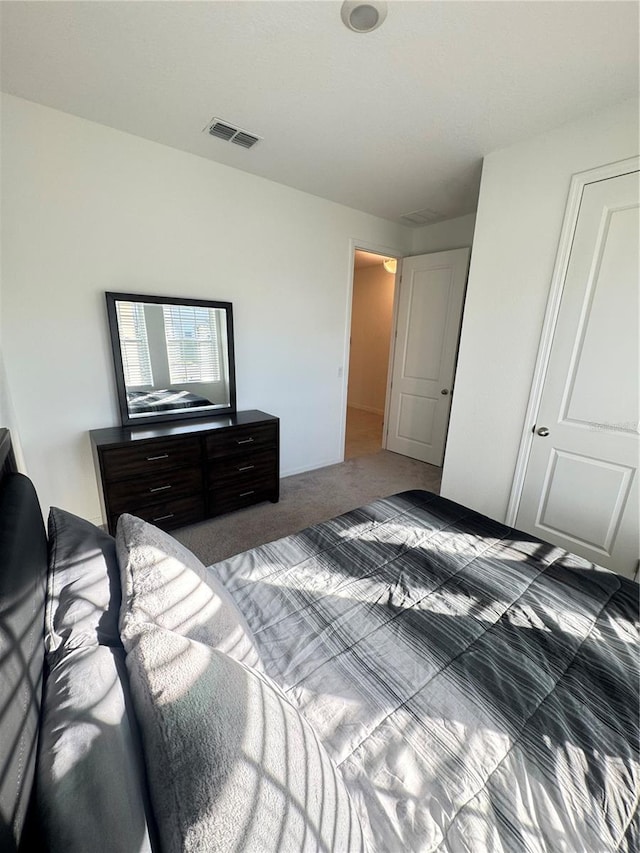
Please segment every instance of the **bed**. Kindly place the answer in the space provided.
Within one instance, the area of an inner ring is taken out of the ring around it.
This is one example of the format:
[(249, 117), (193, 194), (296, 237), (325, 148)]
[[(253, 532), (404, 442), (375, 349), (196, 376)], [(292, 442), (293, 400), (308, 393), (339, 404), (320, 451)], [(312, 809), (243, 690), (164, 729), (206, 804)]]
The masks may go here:
[(430, 493), (414, 491), (394, 495), (207, 568), (172, 537), (131, 516), (121, 516), (116, 539), (62, 509), (52, 508), (46, 536), (33, 486), (8, 463), (0, 487), (0, 601), (2, 609), (0, 849), (140, 851), (390, 851), (637, 851), (640, 847), (638, 808), (638, 588), (633, 582)]
[(138, 414), (179, 410), (213, 405), (210, 400), (198, 394), (178, 389), (157, 389), (150, 391), (126, 391), (128, 411), (131, 415)]

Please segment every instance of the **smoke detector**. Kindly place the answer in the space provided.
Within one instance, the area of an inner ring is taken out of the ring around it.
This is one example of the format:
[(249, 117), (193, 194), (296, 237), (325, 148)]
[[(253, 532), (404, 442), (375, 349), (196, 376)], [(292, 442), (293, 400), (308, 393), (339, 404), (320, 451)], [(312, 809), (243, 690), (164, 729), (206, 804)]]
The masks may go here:
[(387, 13), (387, 3), (376, 0), (370, 0), (370, 2), (358, 2), (358, 0), (345, 0), (341, 8), (341, 18), (346, 27), (355, 32), (360, 33), (368, 33), (378, 28), (385, 20)]
[(239, 128), (220, 118), (215, 117), (206, 125), (205, 130), (212, 136), (219, 139), (233, 143), (247, 149), (253, 147), (262, 137)]

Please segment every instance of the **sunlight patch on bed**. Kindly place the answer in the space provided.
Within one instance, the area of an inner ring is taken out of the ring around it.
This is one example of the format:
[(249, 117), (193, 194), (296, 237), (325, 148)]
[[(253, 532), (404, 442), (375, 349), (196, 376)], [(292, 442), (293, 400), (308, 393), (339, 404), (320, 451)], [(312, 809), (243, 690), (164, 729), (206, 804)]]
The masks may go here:
[[(193, 687), (197, 685), (207, 670), (208, 663), (206, 658), (198, 651), (199, 647), (187, 638), (174, 634), (169, 635), (169, 642), (168, 646), (166, 641), (167, 635), (159, 631), (153, 631), (153, 655), (151, 659), (147, 658), (146, 663), (150, 670), (156, 674), (156, 681), (168, 685), (165, 689), (157, 691), (154, 696), (154, 701), (160, 706), (173, 703), (187, 697)], [(179, 670), (179, 678), (172, 677)], [(180, 651), (175, 651), (176, 645)]]

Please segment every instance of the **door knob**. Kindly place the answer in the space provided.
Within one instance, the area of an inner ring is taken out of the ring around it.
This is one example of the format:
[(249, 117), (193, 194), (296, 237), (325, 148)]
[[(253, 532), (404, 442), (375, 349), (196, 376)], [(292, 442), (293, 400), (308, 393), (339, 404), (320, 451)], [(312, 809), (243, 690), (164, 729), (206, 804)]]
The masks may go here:
[(537, 429), (537, 434), (542, 437), (545, 437), (549, 435), (549, 429), (546, 427), (541, 427)]
[(447, 389), (442, 389), (440, 393), (444, 396), (446, 396), (449, 394), (449, 390)]

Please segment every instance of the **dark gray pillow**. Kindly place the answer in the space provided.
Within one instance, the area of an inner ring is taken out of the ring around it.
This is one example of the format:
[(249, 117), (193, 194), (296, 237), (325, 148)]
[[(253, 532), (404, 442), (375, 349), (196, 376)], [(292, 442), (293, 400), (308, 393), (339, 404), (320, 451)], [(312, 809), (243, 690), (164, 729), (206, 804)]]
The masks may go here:
[(38, 811), (50, 853), (144, 853), (151, 850), (147, 817), (149, 813), (144, 767), (135, 716), (126, 712), (130, 702), (123, 648), (92, 645), (63, 652), (49, 673), (45, 685), (37, 771)]
[(121, 646), (118, 624), (121, 597), (119, 574), (114, 538), (90, 522), (56, 507), (52, 507), (49, 516), (49, 567), (45, 629), (45, 647), (52, 663), (66, 650), (94, 645)]

